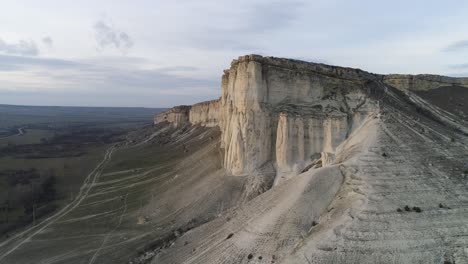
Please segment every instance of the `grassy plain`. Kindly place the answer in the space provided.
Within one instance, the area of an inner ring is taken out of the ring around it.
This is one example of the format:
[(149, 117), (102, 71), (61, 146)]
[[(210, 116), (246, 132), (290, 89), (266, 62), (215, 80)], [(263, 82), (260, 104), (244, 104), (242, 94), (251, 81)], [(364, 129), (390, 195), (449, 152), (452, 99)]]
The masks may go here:
[[(84, 179), (96, 166), (101, 161), (106, 149), (112, 144), (124, 140), (128, 132), (147, 126), (151, 126), (153, 115), (163, 109), (137, 108), (60, 107), (17, 106), (5, 105), (0, 105), (0, 236), (7, 236), (16, 229), (32, 224), (33, 212), (37, 218), (45, 217), (65, 204), (75, 197), (82, 185)], [(48, 184), (52, 185), (53, 189), (44, 186)]]

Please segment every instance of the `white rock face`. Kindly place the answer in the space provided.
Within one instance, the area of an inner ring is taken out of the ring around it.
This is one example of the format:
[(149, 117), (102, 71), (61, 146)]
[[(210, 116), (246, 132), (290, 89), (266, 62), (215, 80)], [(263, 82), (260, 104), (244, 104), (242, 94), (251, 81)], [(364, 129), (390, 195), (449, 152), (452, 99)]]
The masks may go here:
[(154, 124), (158, 124), (163, 122), (167, 122), (172, 123), (174, 127), (180, 127), (187, 123), (189, 120), (189, 113), (191, 106), (180, 105), (182, 106), (177, 106), (170, 109), (155, 116), (154, 123)]
[(408, 94), (414, 91), (428, 90), (447, 85), (456, 85), (468, 88), (468, 79), (429, 75), (377, 75), (355, 69), (331, 66), (286, 59), (248, 55), (233, 61), (229, 70), (225, 70), (222, 79), (222, 95), (220, 100), (207, 101), (191, 106), (179, 106), (157, 116), (154, 123), (168, 121), (177, 127), (188, 123), (208, 127), (219, 126), (222, 132), (221, 146), (224, 152), (224, 167), (230, 175), (250, 175), (257, 174), (265, 167), (274, 167), (279, 175), (285, 175), (300, 170), (324, 152), (327, 157), (336, 153), (336, 147), (358, 128), (369, 115), (380, 111), (379, 102), (386, 85), (390, 85)]
[[(333, 153), (338, 145), (357, 127), (364, 118), (377, 109), (377, 105), (369, 100), (369, 92), (362, 88), (365, 82), (376, 79), (376, 76), (364, 72), (335, 67), (274, 58), (268, 58), (252, 55), (241, 57), (232, 63), (230, 69), (225, 71), (222, 84), (221, 115), (222, 146), (225, 152), (224, 166), (232, 175), (241, 175), (253, 173), (268, 163), (272, 163), (280, 174), (287, 173), (311, 160), (312, 156), (324, 152)], [(341, 78), (330, 78), (330, 73)]]
[(189, 123), (192, 125), (197, 125), (207, 127), (213, 127), (219, 125), (219, 100), (213, 100), (209, 101), (203, 102), (190, 106), (183, 105), (174, 107), (155, 116), (154, 124), (158, 124), (163, 122), (167, 122), (172, 123), (174, 127), (180, 127)]
[(219, 100), (212, 100), (208, 101), (199, 103), (192, 105), (189, 114), (189, 122), (194, 125), (199, 125), (209, 127), (214, 127), (219, 125)]

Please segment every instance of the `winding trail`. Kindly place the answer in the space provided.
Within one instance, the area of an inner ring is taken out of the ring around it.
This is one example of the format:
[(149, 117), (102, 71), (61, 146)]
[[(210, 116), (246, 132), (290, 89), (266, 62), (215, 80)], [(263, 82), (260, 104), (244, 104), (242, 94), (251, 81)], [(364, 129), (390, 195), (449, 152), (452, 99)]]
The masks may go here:
[(29, 241), (36, 235), (40, 233), (48, 227), (79, 206), (83, 200), (87, 197), (90, 191), (99, 178), (106, 162), (110, 160), (115, 149), (116, 149), (116, 145), (114, 144), (107, 149), (102, 161), (96, 166), (92, 172), (87, 175), (79, 192), (73, 201), (54, 214), (35, 226), (33, 226), (0, 243), (0, 261)]
[(0, 139), (3, 139), (11, 137), (20, 136), (25, 134), (26, 133), (26, 129), (25, 131), (24, 127), (19, 128), (17, 129), (18, 131), (18, 133), (11, 135), (0, 137)]

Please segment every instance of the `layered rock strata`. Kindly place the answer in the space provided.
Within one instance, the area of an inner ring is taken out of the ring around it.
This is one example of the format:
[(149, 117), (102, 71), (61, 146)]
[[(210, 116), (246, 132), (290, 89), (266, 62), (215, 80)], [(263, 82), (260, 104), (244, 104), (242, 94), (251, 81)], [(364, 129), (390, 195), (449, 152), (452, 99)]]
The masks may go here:
[(189, 111), (189, 122), (192, 124), (199, 125), (207, 127), (213, 127), (218, 126), (219, 122), (219, 100), (213, 100), (194, 104)]
[(204, 126), (205, 127), (211, 127), (218, 126), (219, 122), (219, 100), (213, 100), (209, 101), (203, 102), (190, 106), (184, 105), (174, 107), (155, 116), (154, 124), (158, 124), (163, 122), (167, 122), (171, 123), (175, 127), (180, 127), (187, 124)]
[(422, 91), (426, 91), (446, 86), (459, 86), (468, 88), (468, 78), (457, 78), (444, 76), (425, 74), (415, 75), (389, 74), (382, 77), (384, 83), (390, 85), (407, 93), (412, 92)]
[(251, 55), (242, 57), (232, 63), (230, 69), (225, 71), (222, 82), (221, 112), (220, 125), (222, 133), (222, 144), (225, 154), (224, 165), (227, 171), (234, 175), (241, 175), (253, 173), (271, 162), (280, 174), (302, 169), (304, 165), (322, 152), (333, 153), (338, 145), (371, 113), (378, 109), (376, 101), (371, 99), (372, 86), (376, 86), (380, 76), (353, 69), (336, 67), (290, 60)]
[(361, 125), (363, 120), (369, 115), (380, 111), (379, 103), (388, 86), (394, 87), (414, 98), (414, 92), (426, 91), (445, 86), (468, 87), (468, 78), (456, 78), (433, 75), (380, 75), (370, 73), (357, 69), (305, 62), (296, 60), (249, 55), (240, 57), (232, 62), (230, 69), (224, 71), (222, 78), (222, 95), (220, 100), (209, 101), (190, 106), (176, 107), (157, 117), (155, 122), (168, 121), (177, 126), (187, 123), (205, 126), (219, 126), (222, 133), (221, 144), (224, 154), (224, 166), (227, 172), (232, 175), (256, 174), (265, 167), (274, 167), (278, 174), (286, 174), (300, 171), (320, 155), (325, 161), (336, 152), (336, 147)]
[(154, 120), (154, 124), (158, 124), (163, 122), (167, 122), (172, 123), (174, 127), (179, 127), (187, 123), (189, 119), (189, 112), (192, 106), (182, 105), (181, 106), (177, 106), (170, 109), (155, 116)]

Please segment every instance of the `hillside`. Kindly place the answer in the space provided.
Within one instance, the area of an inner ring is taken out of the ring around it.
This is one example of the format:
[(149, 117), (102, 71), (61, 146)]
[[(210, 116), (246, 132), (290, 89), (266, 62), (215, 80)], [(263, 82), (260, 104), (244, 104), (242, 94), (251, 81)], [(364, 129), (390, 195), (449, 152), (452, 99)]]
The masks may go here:
[(221, 99), (189, 106), (179, 106), (157, 115), (154, 127), (130, 133), (124, 141), (109, 147), (101, 162), (87, 177), (79, 195), (65, 208), (39, 224), (0, 242), (0, 263), (286, 263), (468, 263), (468, 120), (467, 115), (468, 79), (429, 75), (378, 75), (355, 69), (278, 58), (247, 55), (233, 61), (221, 78)]

